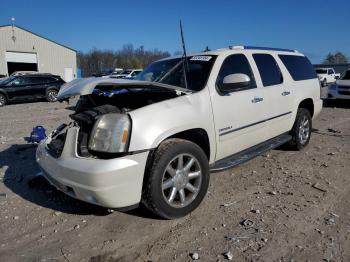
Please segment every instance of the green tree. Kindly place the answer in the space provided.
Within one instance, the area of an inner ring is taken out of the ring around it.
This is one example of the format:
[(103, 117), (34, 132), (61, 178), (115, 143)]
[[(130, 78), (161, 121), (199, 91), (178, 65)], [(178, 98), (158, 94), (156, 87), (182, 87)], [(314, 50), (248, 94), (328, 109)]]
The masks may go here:
[(338, 51), (337, 50), (334, 54), (330, 53), (328, 53), (328, 54), (325, 59), (324, 58), (323, 64), (337, 64), (348, 63), (348, 61), (346, 57), (342, 52)]

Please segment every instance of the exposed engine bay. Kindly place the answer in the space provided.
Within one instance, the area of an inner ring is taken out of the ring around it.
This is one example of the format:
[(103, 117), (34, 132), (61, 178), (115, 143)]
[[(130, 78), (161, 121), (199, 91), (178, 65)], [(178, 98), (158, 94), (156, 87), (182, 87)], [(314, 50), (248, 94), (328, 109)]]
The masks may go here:
[[(89, 148), (89, 140), (95, 124), (102, 116), (112, 113), (116, 113), (124, 115), (128, 117), (128, 112), (149, 105), (180, 96), (184, 93), (178, 91), (161, 88), (143, 88), (139, 86), (135, 87), (125, 87), (115, 88), (115, 86), (105, 86), (96, 87), (92, 94), (81, 96), (76, 105), (75, 112), (69, 116), (74, 121), (71, 125), (79, 126), (79, 132), (77, 150), (78, 155), (84, 157), (95, 157), (105, 159), (115, 157), (121, 153), (98, 152)], [(64, 147), (66, 131), (68, 127), (65, 125), (56, 129), (53, 134), (51, 143), (48, 144), (49, 151), (53, 157), (59, 157)]]

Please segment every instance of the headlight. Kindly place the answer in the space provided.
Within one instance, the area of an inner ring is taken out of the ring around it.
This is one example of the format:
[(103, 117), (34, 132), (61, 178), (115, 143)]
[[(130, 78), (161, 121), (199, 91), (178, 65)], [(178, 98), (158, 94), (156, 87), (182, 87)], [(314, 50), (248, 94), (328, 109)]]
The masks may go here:
[(96, 122), (92, 130), (89, 141), (89, 149), (94, 151), (111, 153), (126, 152), (128, 145), (130, 136), (131, 122), (129, 116), (125, 114), (111, 113), (101, 116)]

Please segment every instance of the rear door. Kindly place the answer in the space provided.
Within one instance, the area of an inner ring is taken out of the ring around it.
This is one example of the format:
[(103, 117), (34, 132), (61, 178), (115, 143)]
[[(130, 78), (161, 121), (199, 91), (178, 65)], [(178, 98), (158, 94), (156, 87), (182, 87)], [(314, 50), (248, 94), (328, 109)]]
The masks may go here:
[(288, 131), (292, 115), (292, 108), (291, 110), (292, 102), (293, 92), (288, 82), (281, 73), (280, 66), (277, 61), (279, 60), (274, 54), (262, 53), (253, 53), (252, 56), (260, 76), (260, 78), (257, 82), (257, 86), (263, 90), (265, 101), (263, 111), (264, 109), (264, 119), (266, 123), (267, 137), (265, 138), (269, 139), (279, 135)]
[[(247, 58), (244, 54), (233, 54), (225, 58), (219, 71), (215, 88), (211, 88), (211, 98), (214, 117), (214, 121), (216, 130), (217, 150), (216, 159), (218, 160), (236, 153), (255, 145), (265, 140), (264, 124), (261, 122), (264, 118), (263, 111), (264, 104), (263, 91), (261, 88), (257, 88), (254, 74)], [(220, 84), (225, 76), (236, 73), (242, 73), (248, 75), (251, 80), (251, 84), (243, 89), (241, 88), (229, 93), (223, 93), (220, 89)]]

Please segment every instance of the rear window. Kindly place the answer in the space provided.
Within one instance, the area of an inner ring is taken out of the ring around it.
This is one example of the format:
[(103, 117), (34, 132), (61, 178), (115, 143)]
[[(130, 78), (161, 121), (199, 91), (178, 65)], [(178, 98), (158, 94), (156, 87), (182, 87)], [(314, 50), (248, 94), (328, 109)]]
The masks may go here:
[(295, 81), (305, 80), (317, 78), (317, 76), (314, 68), (310, 62), (307, 58), (303, 56), (283, 55), (279, 55), (280, 58), (292, 77)]
[(253, 54), (253, 57), (258, 68), (263, 84), (263, 86), (270, 86), (279, 84), (283, 82), (283, 77), (279, 68), (275, 60), (271, 55), (267, 54)]

